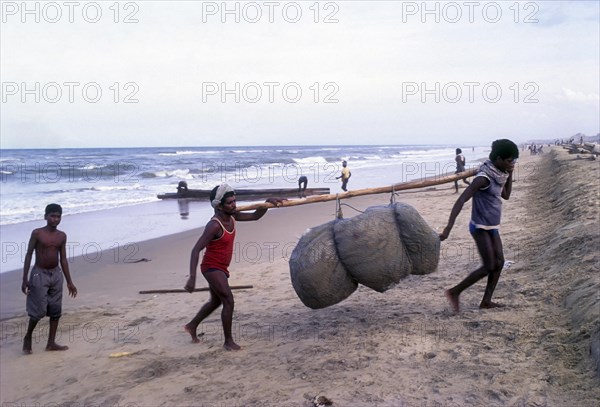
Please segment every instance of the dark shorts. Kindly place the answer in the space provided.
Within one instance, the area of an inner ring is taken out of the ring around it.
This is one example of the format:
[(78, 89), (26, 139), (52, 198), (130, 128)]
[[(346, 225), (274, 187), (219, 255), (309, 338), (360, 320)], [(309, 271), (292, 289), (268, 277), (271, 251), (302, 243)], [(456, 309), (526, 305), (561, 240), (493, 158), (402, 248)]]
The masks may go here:
[(60, 318), (62, 310), (63, 274), (59, 266), (51, 270), (41, 268), (34, 266), (30, 273), (29, 282), (29, 294), (27, 295), (26, 310), (29, 317), (36, 320), (39, 320), (46, 316), (53, 318)]
[(469, 223), (469, 231), (473, 236), (476, 231), (481, 231), (490, 233), (493, 236), (499, 236), (499, 229), (488, 229), (476, 228), (476, 227), (473, 223)]

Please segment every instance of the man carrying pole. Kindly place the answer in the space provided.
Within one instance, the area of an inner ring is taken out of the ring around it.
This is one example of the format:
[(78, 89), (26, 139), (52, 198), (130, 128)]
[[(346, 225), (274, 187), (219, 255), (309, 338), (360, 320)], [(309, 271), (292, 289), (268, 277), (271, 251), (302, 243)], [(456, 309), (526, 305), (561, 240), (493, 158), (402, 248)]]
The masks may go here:
[[(228, 268), (232, 259), (236, 227), (236, 221), (254, 221), (259, 219), (268, 211), (266, 207), (260, 208), (252, 213), (236, 212), (236, 202), (235, 191), (228, 184), (222, 184), (211, 191), (210, 197), (211, 205), (214, 209), (214, 216), (209, 220), (191, 253), (189, 278), (184, 288), (188, 292), (194, 292), (200, 252), (207, 248), (200, 266), (202, 274), (209, 284), (210, 298), (200, 309), (191, 321), (183, 327), (191, 336), (193, 343), (198, 343), (197, 328), (201, 322), (221, 305), (223, 305), (221, 316), (225, 340), (224, 345), (225, 350), (240, 350), (240, 346), (234, 342), (232, 335), (232, 319), (234, 307), (234, 298), (228, 282), (229, 274)], [(270, 198), (266, 202), (279, 207), (283, 200), (276, 198)]]

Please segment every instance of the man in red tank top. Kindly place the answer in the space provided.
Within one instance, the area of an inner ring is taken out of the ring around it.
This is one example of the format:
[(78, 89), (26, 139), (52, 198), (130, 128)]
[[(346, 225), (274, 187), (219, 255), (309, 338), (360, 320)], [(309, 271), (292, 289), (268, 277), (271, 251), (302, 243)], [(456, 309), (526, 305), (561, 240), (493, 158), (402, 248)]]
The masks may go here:
[[(238, 350), (242, 348), (234, 342), (232, 335), (232, 318), (234, 306), (234, 298), (230, 287), (228, 283), (229, 273), (228, 267), (232, 259), (235, 235), (236, 221), (254, 221), (259, 219), (267, 212), (266, 208), (257, 209), (254, 213), (242, 213), (236, 211), (236, 203), (235, 192), (228, 184), (222, 184), (211, 191), (210, 198), (215, 214), (207, 224), (192, 251), (190, 265), (190, 276), (184, 288), (188, 292), (192, 293), (195, 288), (197, 271), (200, 252), (206, 248), (204, 256), (200, 267), (202, 274), (209, 284), (210, 292), (210, 300), (202, 306), (196, 315), (184, 328), (191, 335), (193, 343), (198, 343), (197, 328), (201, 322), (221, 305), (223, 305), (221, 316), (225, 340), (224, 346), (225, 350)], [(270, 198), (265, 201), (278, 206), (283, 200), (275, 198)]]

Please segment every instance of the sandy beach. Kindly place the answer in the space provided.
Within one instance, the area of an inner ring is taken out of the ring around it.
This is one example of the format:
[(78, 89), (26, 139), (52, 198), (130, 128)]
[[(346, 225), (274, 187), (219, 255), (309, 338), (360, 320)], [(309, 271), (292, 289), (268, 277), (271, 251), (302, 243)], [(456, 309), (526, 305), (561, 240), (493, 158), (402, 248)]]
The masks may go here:
[[(398, 286), (382, 294), (362, 286), (344, 302), (316, 311), (301, 304), (290, 283), (288, 259), (303, 231), (334, 219), (336, 207), (332, 202), (270, 210), (259, 222), (239, 223), (235, 255), (231, 267), (230, 285), (250, 285), (254, 288), (235, 291), (234, 336), (243, 349), (237, 353), (224, 351), (219, 311), (210, 316), (198, 330), (204, 332), (200, 344), (193, 344), (182, 328), (209, 296), (205, 291), (192, 294), (137, 294), (141, 290), (183, 288), (187, 278), (190, 253), (201, 229), (135, 244), (135, 252), (124, 248), (103, 253), (98, 258), (75, 258), (69, 267), (80, 295), (75, 299), (65, 296), (58, 340), (71, 348), (65, 352), (45, 352), (48, 321), (41, 321), (34, 335), (33, 355), (24, 356), (21, 351), (27, 321), (24, 296), (20, 293), (21, 273), (1, 273), (1, 406), (312, 406), (315, 396), (324, 396), (336, 406), (596, 406), (600, 397), (600, 308), (599, 161), (578, 160), (558, 146), (540, 157), (521, 152), (511, 199), (504, 203), (502, 235), (508, 267), (504, 270), (494, 296), (506, 308), (481, 311), (478, 307), (485, 286), (483, 280), (462, 294), (460, 315), (452, 315), (443, 293), (479, 265), (479, 256), (467, 229), (471, 204), (464, 208), (448, 240), (443, 242), (438, 270), (430, 275), (406, 277)], [(452, 184), (400, 194), (395, 199), (414, 206), (433, 229), (441, 232), (456, 198)], [(388, 204), (390, 195), (375, 195), (345, 200), (344, 217), (351, 217), (370, 206)], [(201, 227), (208, 220), (194, 219)], [(198, 286), (207, 286), (199, 275)]]

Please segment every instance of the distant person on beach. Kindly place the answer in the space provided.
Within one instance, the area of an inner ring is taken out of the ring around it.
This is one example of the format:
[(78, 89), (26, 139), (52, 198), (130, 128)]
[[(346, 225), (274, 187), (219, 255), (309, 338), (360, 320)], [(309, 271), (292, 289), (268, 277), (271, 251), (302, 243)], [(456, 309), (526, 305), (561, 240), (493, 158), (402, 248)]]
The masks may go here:
[(186, 196), (188, 192), (188, 186), (186, 182), (185, 181), (181, 181), (178, 183), (177, 190), (177, 195), (181, 197)]
[(469, 186), (458, 198), (451, 211), (447, 225), (440, 235), (440, 241), (447, 239), (458, 215), (467, 201), (473, 198), (471, 219), (469, 225), (470, 232), (476, 244), (483, 263), (481, 267), (474, 271), (456, 286), (446, 291), (446, 295), (454, 312), (459, 313), (459, 295), (467, 288), (487, 276), (487, 285), (479, 308), (489, 308), (502, 307), (503, 305), (492, 302), (492, 297), (504, 265), (503, 247), (499, 232), (502, 205), (501, 198), (508, 200), (511, 194), (514, 168), (519, 154), (518, 146), (508, 139), (501, 139), (493, 142), (489, 159), (482, 164), (479, 171)]
[(177, 196), (184, 199), (178, 199), (178, 203), (180, 214), (181, 219), (188, 219), (189, 213), (189, 202), (185, 198), (188, 194), (188, 187), (187, 182), (183, 181), (179, 181), (177, 188)]
[(301, 198), (305, 196), (305, 192), (307, 188), (308, 182), (308, 178), (305, 176), (303, 175), (299, 177), (298, 182), (298, 192)]
[[(46, 226), (32, 231), (24, 261), (22, 288), (22, 292), (27, 295), (26, 310), (29, 317), (29, 322), (26, 334), (23, 341), (23, 353), (32, 354), (32, 334), (39, 321), (46, 316), (50, 317), (48, 339), (46, 347), (46, 351), (66, 351), (69, 347), (58, 345), (55, 341), (58, 325), (62, 312), (63, 274), (66, 280), (69, 293), (74, 298), (78, 292), (71, 279), (66, 253), (66, 247), (67, 237), (65, 233), (57, 229), (61, 220), (62, 212), (61, 206), (57, 204), (48, 204), (45, 209)], [(32, 257), (35, 252), (35, 262), (28, 279)]]
[(347, 161), (344, 160), (342, 163), (342, 167), (341, 175), (337, 177), (336, 176), (336, 180), (341, 178), (342, 182), (342, 186), (341, 187), (343, 191), (347, 191), (347, 185), (348, 181), (351, 176), (351, 172), (347, 166)]
[[(462, 154), (462, 150), (458, 147), (456, 150), (455, 162), (456, 160), (456, 174), (458, 174), (465, 171), (465, 167), (466, 163), (465, 157)], [(454, 181), (455, 187), (455, 193), (459, 193), (458, 181)], [(470, 185), (470, 182), (465, 179), (463, 179), (464, 184)]]
[[(254, 221), (259, 219), (267, 212), (266, 208), (257, 209), (254, 213), (246, 213), (236, 212), (236, 202), (235, 191), (228, 184), (223, 184), (211, 190), (210, 199), (211, 205), (214, 209), (214, 215), (206, 225), (204, 230), (191, 252), (190, 269), (190, 275), (184, 289), (190, 293), (194, 292), (200, 252), (206, 248), (200, 269), (210, 288), (210, 299), (200, 309), (196, 315), (184, 328), (191, 336), (193, 343), (198, 343), (197, 328), (201, 322), (221, 305), (223, 305), (221, 316), (225, 340), (224, 345), (225, 350), (238, 350), (242, 348), (234, 342), (232, 335), (232, 319), (234, 307), (234, 298), (228, 282), (229, 274), (228, 268), (232, 259), (236, 229), (236, 221)], [(284, 201), (276, 198), (270, 198), (265, 201), (278, 206)]]

